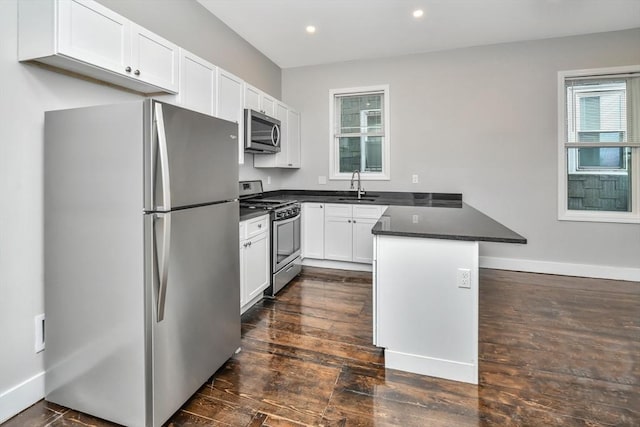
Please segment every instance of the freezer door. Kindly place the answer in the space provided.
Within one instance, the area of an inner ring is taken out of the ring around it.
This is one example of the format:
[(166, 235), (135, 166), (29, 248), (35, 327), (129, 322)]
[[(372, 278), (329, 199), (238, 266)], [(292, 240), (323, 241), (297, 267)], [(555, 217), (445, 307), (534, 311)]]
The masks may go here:
[(149, 212), (168, 211), (173, 209), (220, 201), (238, 199), (238, 155), (237, 124), (172, 105), (150, 100), (146, 104), (146, 116), (150, 118), (151, 128), (146, 139), (148, 146), (145, 150), (145, 192), (145, 210)]
[(230, 202), (150, 215), (154, 220), (148, 221), (151, 259), (147, 294), (150, 300), (147, 323), (151, 331), (151, 367), (153, 426), (160, 426), (240, 347), (240, 295), (239, 270), (238, 201)]

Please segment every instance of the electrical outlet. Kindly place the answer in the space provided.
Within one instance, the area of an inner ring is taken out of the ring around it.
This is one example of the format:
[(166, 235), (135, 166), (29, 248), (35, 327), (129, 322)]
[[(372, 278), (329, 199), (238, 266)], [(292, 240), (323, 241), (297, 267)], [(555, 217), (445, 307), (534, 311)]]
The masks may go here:
[(419, 178), (418, 174), (413, 174), (412, 177), (412, 182), (413, 184), (417, 184), (419, 182)]
[(326, 185), (327, 181), (327, 177), (325, 176), (318, 176), (318, 184), (322, 185)]
[(460, 288), (471, 288), (471, 273), (470, 269), (460, 268), (458, 268), (457, 273), (457, 286)]
[(413, 215), (412, 216), (412, 221), (414, 224), (418, 224), (419, 222), (419, 216), (415, 214)]
[(270, 185), (271, 183), (271, 176), (267, 176), (267, 184)]
[(40, 314), (35, 316), (34, 320), (35, 332), (35, 340), (34, 345), (35, 353), (39, 353), (45, 349), (45, 314)]

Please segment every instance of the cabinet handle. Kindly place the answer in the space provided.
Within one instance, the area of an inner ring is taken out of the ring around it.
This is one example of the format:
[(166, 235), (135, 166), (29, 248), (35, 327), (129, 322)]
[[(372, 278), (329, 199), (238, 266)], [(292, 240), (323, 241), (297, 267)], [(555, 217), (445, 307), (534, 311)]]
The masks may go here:
[(348, 220), (348, 223), (351, 223), (351, 220)]
[(356, 220), (353, 220), (353, 223), (356, 223)]
[(130, 66), (127, 66), (125, 69), (126, 72), (131, 72), (131, 70), (132, 70)]
[(249, 248), (252, 244), (251, 240), (249, 243), (248, 241), (248, 243)]
[(262, 224), (258, 224), (258, 228), (262, 228)]
[(140, 75), (140, 72), (137, 68), (134, 72), (134, 73), (136, 76)]
[(323, 207), (323, 205), (318, 206), (322, 209)]
[(289, 163), (288, 166), (292, 166), (292, 163)]

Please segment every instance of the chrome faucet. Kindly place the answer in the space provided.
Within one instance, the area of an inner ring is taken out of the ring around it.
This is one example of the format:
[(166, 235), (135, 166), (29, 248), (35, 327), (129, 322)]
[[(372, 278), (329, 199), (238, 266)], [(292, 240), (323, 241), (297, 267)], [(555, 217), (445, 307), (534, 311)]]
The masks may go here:
[(354, 189), (354, 178), (357, 173), (357, 199), (360, 200), (363, 194), (364, 195), (365, 194), (365, 190), (361, 186), (361, 180), (360, 171), (358, 170), (354, 170), (352, 174), (350, 185), (350, 189)]

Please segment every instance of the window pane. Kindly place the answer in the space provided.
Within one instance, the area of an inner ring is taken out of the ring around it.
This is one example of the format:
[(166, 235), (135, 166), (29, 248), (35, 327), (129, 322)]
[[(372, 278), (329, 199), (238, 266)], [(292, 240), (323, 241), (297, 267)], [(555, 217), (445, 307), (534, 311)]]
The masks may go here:
[(609, 79), (605, 80), (574, 80), (567, 82), (567, 142), (618, 142), (625, 141), (627, 126), (627, 84), (626, 80)]
[(383, 137), (364, 137), (342, 137), (338, 138), (339, 152), (339, 172), (344, 173), (351, 173), (356, 170), (363, 172), (382, 172), (382, 155)]
[(602, 169), (601, 163), (605, 163), (605, 168), (619, 168), (608, 173), (602, 170), (569, 172), (567, 192), (568, 200), (568, 210), (616, 211), (631, 212), (631, 193), (632, 171), (625, 166), (631, 163), (631, 148), (626, 148), (572, 148), (568, 149), (569, 164), (572, 158), (579, 158), (579, 162), (583, 162)]
[(376, 94), (369, 94), (342, 96), (336, 97), (336, 124), (337, 126), (336, 133), (340, 134), (353, 133), (364, 133), (383, 132), (382, 110), (383, 100), (383, 94), (380, 93)]
[(360, 161), (361, 157), (360, 144), (360, 137), (341, 137), (339, 140), (339, 172), (346, 172), (350, 173), (356, 170), (360, 170)]
[(613, 148), (578, 148), (578, 169), (583, 170), (589, 168), (621, 169), (624, 168), (624, 148), (617, 147)]

